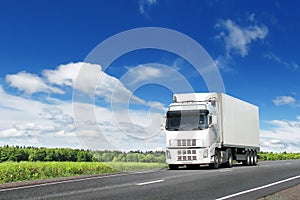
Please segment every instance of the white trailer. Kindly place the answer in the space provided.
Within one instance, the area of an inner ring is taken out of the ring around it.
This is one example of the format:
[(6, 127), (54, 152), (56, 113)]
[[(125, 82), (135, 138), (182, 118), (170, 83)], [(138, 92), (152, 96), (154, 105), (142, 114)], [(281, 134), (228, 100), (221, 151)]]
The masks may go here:
[(232, 168), (233, 159), (246, 165), (257, 165), (257, 154), (259, 151), (259, 120), (258, 107), (246, 102), (222, 93), (188, 93), (186, 94), (173, 94), (174, 103), (170, 104), (167, 112), (165, 129), (166, 133), (166, 161), (169, 165), (169, 169), (175, 169), (183, 165), (194, 168), (200, 165), (207, 164), (214, 168), (218, 168), (221, 164)]

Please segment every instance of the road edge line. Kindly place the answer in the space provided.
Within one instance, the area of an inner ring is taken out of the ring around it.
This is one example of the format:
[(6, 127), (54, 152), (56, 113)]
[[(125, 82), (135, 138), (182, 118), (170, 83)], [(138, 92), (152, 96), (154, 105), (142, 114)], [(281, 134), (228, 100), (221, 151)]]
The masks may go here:
[(272, 183), (262, 186), (254, 188), (240, 192), (226, 196), (219, 198), (215, 199), (218, 200), (223, 200), (238, 196), (244, 194), (248, 193), (262, 189), (276, 185), (286, 182), (299, 178), (300, 178), (300, 175), (296, 176), (289, 178), (279, 181)]

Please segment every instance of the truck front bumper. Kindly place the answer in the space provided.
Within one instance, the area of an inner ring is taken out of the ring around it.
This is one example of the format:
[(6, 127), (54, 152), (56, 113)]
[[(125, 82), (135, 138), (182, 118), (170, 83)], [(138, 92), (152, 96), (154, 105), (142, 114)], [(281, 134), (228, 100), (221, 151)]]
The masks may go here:
[(167, 164), (185, 165), (186, 164), (209, 164), (213, 162), (213, 159), (211, 159), (209, 148), (167, 148), (166, 153), (166, 160)]

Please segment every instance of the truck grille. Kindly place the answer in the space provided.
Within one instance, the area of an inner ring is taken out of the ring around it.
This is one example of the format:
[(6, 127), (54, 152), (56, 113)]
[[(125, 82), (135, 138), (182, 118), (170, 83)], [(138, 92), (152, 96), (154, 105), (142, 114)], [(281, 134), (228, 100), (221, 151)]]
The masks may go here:
[(183, 139), (181, 140), (177, 140), (177, 146), (196, 146), (196, 139)]
[(197, 160), (196, 151), (197, 150), (178, 150), (177, 155), (178, 153), (178, 161), (188, 161)]

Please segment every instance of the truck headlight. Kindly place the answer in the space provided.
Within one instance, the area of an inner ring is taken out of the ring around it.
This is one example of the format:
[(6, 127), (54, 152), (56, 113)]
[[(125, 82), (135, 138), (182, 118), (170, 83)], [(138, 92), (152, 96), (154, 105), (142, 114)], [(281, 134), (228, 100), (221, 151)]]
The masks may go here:
[(169, 150), (166, 150), (166, 155), (167, 159), (171, 159), (171, 155)]

